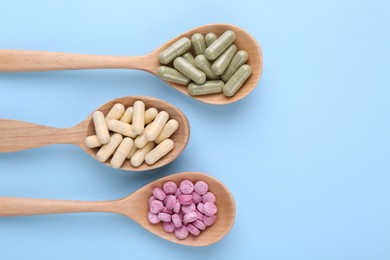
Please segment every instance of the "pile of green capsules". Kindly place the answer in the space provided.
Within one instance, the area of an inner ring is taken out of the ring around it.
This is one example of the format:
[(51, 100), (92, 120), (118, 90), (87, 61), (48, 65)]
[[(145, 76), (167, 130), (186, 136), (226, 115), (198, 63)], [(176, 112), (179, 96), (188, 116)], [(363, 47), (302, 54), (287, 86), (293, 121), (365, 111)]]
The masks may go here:
[[(229, 97), (233, 96), (250, 76), (252, 72), (251, 66), (245, 64), (248, 59), (248, 53), (242, 49), (238, 51), (237, 47), (234, 43), (236, 36), (232, 30), (228, 30), (219, 37), (213, 33), (209, 33), (205, 36), (198, 33), (194, 34), (191, 39), (184, 37), (174, 43), (160, 54), (159, 59), (160, 63), (165, 65), (170, 64), (173, 60), (173, 67), (164, 66), (160, 66), (157, 71), (157, 75), (163, 80), (176, 83), (183, 85), (188, 85), (188, 91), (190, 95), (203, 95), (221, 93)], [(191, 47), (193, 47), (193, 51), (196, 55), (195, 59), (191, 53)]]

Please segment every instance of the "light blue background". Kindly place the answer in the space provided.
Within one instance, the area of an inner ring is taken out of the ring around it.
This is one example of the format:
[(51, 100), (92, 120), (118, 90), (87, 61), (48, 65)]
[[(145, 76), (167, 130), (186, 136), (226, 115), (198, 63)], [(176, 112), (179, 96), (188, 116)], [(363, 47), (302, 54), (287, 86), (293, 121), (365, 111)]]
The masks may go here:
[(202, 1), (14, 1), (1, 1), (0, 12), (0, 48), (24, 49), (119, 55), (143, 55), (183, 31), (208, 23), (221, 22), (234, 24), (244, 28), (256, 38), (263, 48), (264, 68), (259, 86), (245, 100), (226, 106), (206, 105), (181, 94), (146, 72), (121, 70), (0, 74), (0, 117), (27, 121), (51, 126), (68, 127), (78, 123), (97, 107), (114, 98), (129, 95), (148, 95), (163, 99), (177, 106), (185, 112), (191, 122), (191, 138), (186, 150), (173, 164), (154, 171), (139, 173), (123, 172), (100, 165), (77, 147), (60, 145), (7, 154), (0, 154), (0, 196), (10, 196), (61, 199), (102, 200), (119, 198), (162, 176), (183, 171), (199, 171), (211, 174), (225, 183), (235, 196), (237, 211), (236, 223), (226, 238), (214, 245), (204, 248), (193, 248), (176, 245), (158, 238), (124, 217), (110, 214), (82, 214), (0, 218), (0, 259), (9, 259), (196, 259), (346, 259), (390, 259), (390, 119), (390, 84), (389, 80), (390, 58), (390, 5), (388, 1)]

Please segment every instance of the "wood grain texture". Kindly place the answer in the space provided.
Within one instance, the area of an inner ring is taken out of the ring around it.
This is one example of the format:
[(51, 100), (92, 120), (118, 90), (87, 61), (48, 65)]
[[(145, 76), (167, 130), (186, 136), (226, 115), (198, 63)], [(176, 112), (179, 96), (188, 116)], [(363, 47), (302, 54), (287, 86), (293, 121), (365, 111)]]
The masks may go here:
[[(60, 53), (40, 51), (6, 50), (0, 50), (0, 72), (8, 72), (62, 70), (95, 69), (132, 69), (143, 70), (156, 75), (157, 69), (160, 65), (158, 58), (160, 53), (181, 37), (190, 37), (196, 33), (206, 34), (213, 31), (218, 37), (227, 30), (233, 30), (236, 34), (236, 39), (235, 43), (238, 48), (248, 52), (249, 58), (247, 62), (252, 68), (252, 75), (241, 88), (233, 97), (226, 97), (222, 94), (217, 94), (201, 96), (191, 96), (191, 97), (206, 103), (215, 104), (228, 104), (239, 100), (248, 95), (257, 85), (261, 77), (263, 60), (261, 47), (251, 35), (241, 28), (233, 25), (225, 24), (209, 24), (192, 29), (168, 41), (150, 53), (144, 56), (137, 56), (133, 57), (127, 56), (116, 56), (94, 55), (80, 54)], [(188, 96), (187, 87), (176, 83), (166, 82), (166, 83)]]
[[(90, 149), (86, 147), (85, 140), (87, 136), (95, 134), (94, 126), (91, 113), (85, 120), (75, 127), (67, 128), (56, 128), (19, 121), (0, 119), (0, 152), (13, 152), (47, 145), (58, 144), (73, 144), (80, 147), (95, 159), (99, 148)], [(140, 171), (149, 170), (161, 167), (175, 160), (182, 152), (185, 148), (189, 140), (190, 132), (189, 122), (183, 112), (176, 107), (162, 100), (156, 98), (144, 96), (129, 96), (112, 100), (98, 108), (97, 110), (102, 111), (105, 116), (115, 103), (121, 103), (126, 107), (132, 106), (135, 101), (142, 100), (145, 104), (146, 109), (153, 107), (160, 111), (165, 111), (169, 113), (170, 118), (178, 121), (179, 125), (178, 129), (170, 138), (174, 141), (175, 145), (174, 149), (154, 164), (149, 166), (145, 163), (138, 167), (133, 167), (127, 159), (120, 169), (131, 171)], [(105, 163), (108, 167), (112, 156)]]
[[(89, 212), (108, 212), (117, 213), (128, 217), (132, 219), (140, 225), (154, 234), (172, 242), (189, 246), (206, 246), (214, 243), (225, 237), (232, 227), (235, 219), (236, 209), (233, 196), (225, 185), (216, 179), (206, 174), (194, 172), (186, 172), (170, 175), (148, 184), (132, 194), (124, 198), (113, 201), (93, 202), (37, 199), (28, 199), (4, 197), (0, 197), (0, 216), (17, 216), (26, 215), (49, 214)], [(217, 199), (216, 204), (218, 208), (217, 214), (218, 218), (217, 222), (212, 226), (205, 229), (198, 237), (190, 236), (184, 240), (177, 239), (174, 234), (165, 232), (162, 227), (161, 223), (155, 225), (148, 222), (147, 218), (148, 208), (148, 200), (152, 193), (153, 188), (157, 186), (162, 187), (163, 183), (170, 180), (180, 183), (184, 178), (195, 182), (198, 180), (205, 180), (209, 185), (209, 190), (215, 194)]]

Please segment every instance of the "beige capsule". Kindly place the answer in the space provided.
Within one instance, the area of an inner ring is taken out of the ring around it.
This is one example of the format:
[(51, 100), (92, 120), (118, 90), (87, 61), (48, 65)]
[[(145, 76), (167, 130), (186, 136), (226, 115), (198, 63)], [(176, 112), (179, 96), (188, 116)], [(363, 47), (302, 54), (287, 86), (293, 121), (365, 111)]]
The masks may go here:
[(186, 53), (181, 56), (184, 58), (192, 64), (194, 64), (194, 59), (193, 55), (189, 52)]
[(159, 56), (159, 59), (162, 64), (167, 64), (169, 63), (177, 57), (183, 54), (189, 50), (191, 46), (191, 41), (188, 37), (183, 37), (174, 43), (169, 47), (162, 52)]
[(153, 122), (151, 127), (146, 130), (148, 131), (145, 131), (146, 137), (148, 141), (154, 141), (160, 133), (167, 122), (169, 118), (169, 114), (165, 111), (161, 111), (157, 116)]
[(252, 72), (252, 70), (250, 66), (246, 64), (245, 64), (240, 67), (226, 83), (223, 88), (223, 91), (224, 95), (229, 97), (234, 95), (241, 87), (250, 76)]
[(170, 137), (178, 128), (179, 127), (179, 123), (174, 119), (170, 119), (166, 124), (159, 135), (158, 136), (154, 141), (157, 144), (159, 144)]
[(131, 158), (130, 162), (133, 167), (139, 167), (144, 161), (146, 154), (147, 154), (155, 147), (155, 143), (153, 142), (149, 142), (142, 148), (137, 150)]
[(110, 137), (106, 121), (104, 115), (101, 111), (95, 111), (93, 114), (93, 121), (95, 129), (96, 134), (101, 144), (106, 144), (110, 141)]
[(115, 150), (119, 145), (122, 141), (123, 138), (121, 134), (116, 133), (111, 136), (110, 142), (102, 146), (99, 150), (96, 155), (96, 157), (100, 162), (104, 162), (113, 154)]
[(207, 33), (205, 37), (206, 46), (208, 47), (218, 38), (216, 34), (211, 32), (212, 33)]
[(233, 44), (227, 48), (224, 53), (221, 54), (214, 62), (211, 67), (212, 71), (217, 75), (222, 75), (223, 73), (229, 65), (234, 56), (237, 51), (237, 46), (234, 44)]
[(206, 81), (206, 76), (204, 72), (200, 70), (188, 61), (182, 57), (179, 57), (174, 60), (173, 64), (175, 68), (176, 69), (181, 73), (189, 78), (198, 84), (201, 84)]
[(135, 138), (136, 136), (135, 132), (134, 131), (132, 125), (129, 124), (118, 120), (112, 119), (108, 122), (108, 127), (111, 131), (122, 134), (123, 135), (128, 137)]
[(86, 146), (89, 148), (94, 148), (102, 146), (102, 144), (99, 140), (97, 136), (98, 135), (91, 135), (93, 136), (88, 136), (85, 141), (86, 142)]
[(145, 111), (144, 122), (145, 126), (146, 125), (153, 121), (156, 117), (158, 114), (158, 110), (155, 108), (150, 108)]
[(133, 145), (129, 153), (126, 158), (128, 159), (132, 159), (130, 158), (134, 155), (138, 148), (137, 149), (136, 145), (133, 144)]
[(130, 124), (132, 120), (133, 114), (133, 107), (128, 107), (123, 114), (120, 119), (120, 121), (127, 123), (129, 123)]
[(207, 77), (207, 79), (217, 79), (220, 77), (215, 74), (214, 73), (211, 68), (211, 62), (203, 55), (197, 55), (195, 59), (194, 65), (205, 73)]
[(197, 33), (193, 35), (191, 39), (192, 45), (197, 56), (198, 55), (204, 54), (206, 47), (206, 45), (204, 37), (202, 34)]
[(143, 133), (135, 138), (134, 143), (137, 148), (142, 148), (149, 142), (147, 138), (146, 137), (146, 133), (148, 130), (148, 129), (152, 127), (153, 123), (154, 122), (151, 123), (147, 126), (146, 127), (144, 133)]
[(174, 144), (173, 140), (169, 139), (166, 139), (162, 142), (152, 150), (145, 156), (145, 162), (150, 165), (153, 164), (159, 160), (167, 154), (174, 148)]
[(119, 120), (125, 111), (125, 109), (124, 105), (120, 103), (116, 103), (111, 109), (106, 116), (106, 120), (107, 124), (111, 119), (114, 119)]
[(234, 56), (230, 63), (222, 75), (221, 78), (224, 82), (227, 82), (232, 76), (240, 67), (242, 65), (248, 60), (248, 54), (247, 52), (243, 50), (239, 50)]
[(145, 107), (145, 103), (139, 100), (135, 102), (133, 106), (133, 114), (132, 125), (134, 133), (138, 135), (143, 133), (144, 129), (144, 125)]
[(210, 60), (214, 60), (221, 54), (234, 42), (236, 37), (235, 33), (231, 30), (228, 30), (225, 32), (208, 47), (205, 51), (205, 56)]
[(115, 152), (112, 158), (110, 163), (113, 168), (120, 168), (125, 160), (130, 151), (133, 146), (133, 141), (131, 138), (127, 137), (125, 138), (124, 138)]

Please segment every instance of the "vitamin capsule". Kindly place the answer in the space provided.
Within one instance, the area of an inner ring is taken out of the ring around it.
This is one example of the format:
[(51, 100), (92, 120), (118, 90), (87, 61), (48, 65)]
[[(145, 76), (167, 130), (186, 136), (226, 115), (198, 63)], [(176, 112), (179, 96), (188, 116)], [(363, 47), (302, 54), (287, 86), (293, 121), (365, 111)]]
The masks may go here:
[(206, 202), (205, 204), (204, 202), (203, 209), (203, 213), (208, 216), (212, 216), (216, 214), (217, 210), (217, 208), (215, 204), (211, 202)]
[(181, 227), (182, 226), (182, 222), (178, 214), (173, 214), (171, 218), (172, 222), (175, 226), (177, 228)]
[(167, 122), (158, 136), (154, 141), (156, 144), (160, 144), (163, 141), (167, 139), (177, 130), (179, 125), (177, 121), (174, 119), (172, 119)]
[(195, 59), (194, 65), (206, 74), (208, 80), (209, 79), (218, 79), (218, 76), (215, 74), (214, 73), (211, 68), (211, 64), (209, 60), (203, 55), (197, 55)]
[(158, 200), (163, 201), (166, 197), (166, 195), (161, 188), (157, 187), (155, 187), (152, 192), (153, 194)]
[(203, 213), (203, 211), (204, 203), (201, 203), (201, 202), (197, 204), (197, 210), (202, 213)]
[(105, 118), (102, 112), (100, 111), (95, 111), (93, 114), (93, 121), (97, 137), (102, 144), (106, 144), (110, 141), (110, 137)]
[(154, 147), (155, 146), (154, 142), (149, 142), (142, 148), (137, 150), (133, 156), (132, 156), (130, 161), (132, 166), (135, 167), (139, 167), (144, 161), (145, 155), (151, 151)]
[(191, 46), (191, 42), (189, 38), (183, 37), (174, 43), (160, 54), (159, 59), (162, 64), (167, 64), (174, 60), (177, 57), (183, 54), (189, 50)]
[(199, 236), (200, 232), (200, 230), (196, 228), (193, 224), (188, 224), (186, 227), (189, 232), (190, 233), (195, 236)]
[(196, 210), (195, 213), (196, 211), (198, 220), (202, 220), (204, 216), (205, 215), (200, 212), (201, 211)]
[(236, 37), (234, 32), (230, 30), (229, 30), (224, 33), (217, 39), (207, 48), (205, 52), (205, 56), (210, 60), (214, 60), (228, 48), (234, 41)]
[(197, 216), (196, 212), (190, 212), (184, 215), (184, 222), (188, 223), (195, 222), (193, 221), (197, 220)]
[(144, 120), (145, 110), (145, 106), (144, 102), (138, 100), (138, 101), (135, 102), (133, 106), (133, 115), (132, 124), (134, 133), (138, 135), (142, 133), (144, 130)]
[(167, 122), (169, 118), (169, 114), (167, 112), (163, 111), (161, 111), (156, 117), (152, 124), (152, 126), (145, 131), (146, 137), (149, 141), (154, 141), (160, 133)]
[(197, 219), (199, 220), (194, 221), (192, 224), (197, 228), (200, 230), (205, 230), (206, 226), (203, 222), (204, 221)]
[(193, 183), (189, 180), (183, 180), (180, 184), (180, 189), (183, 194), (190, 194), (194, 191), (194, 187)]
[(163, 226), (164, 231), (166, 231), (168, 233), (173, 233), (175, 230), (175, 225), (171, 222), (164, 222), (162, 226)]
[(171, 139), (167, 139), (165, 140), (157, 146), (145, 156), (145, 162), (150, 165), (153, 164), (159, 160), (164, 156), (170, 152), (174, 147), (174, 143)]
[(198, 55), (204, 54), (206, 47), (206, 45), (204, 37), (202, 34), (197, 33), (193, 35), (191, 39), (192, 45), (197, 56)]
[(217, 75), (222, 75), (223, 73), (229, 65), (234, 56), (237, 51), (237, 46), (234, 44), (233, 44), (227, 48), (214, 62), (211, 67), (212, 71)]
[(129, 123), (130, 124), (132, 120), (133, 114), (133, 107), (128, 107), (123, 114), (120, 119), (120, 121), (127, 123)]
[(171, 216), (170, 214), (161, 212), (162, 213), (158, 213), (158, 218), (163, 222), (171, 222)]
[(119, 145), (122, 141), (123, 138), (121, 134), (116, 133), (111, 136), (109, 143), (106, 144), (102, 146), (96, 155), (97, 159), (101, 162), (105, 162), (114, 152), (115, 150)]
[(207, 183), (204, 181), (200, 180), (196, 182), (194, 186), (194, 190), (197, 194), (202, 195), (206, 194), (208, 191), (209, 187)]
[(107, 123), (112, 119), (114, 119), (119, 120), (123, 114), (125, 110), (125, 109), (124, 105), (120, 103), (116, 103), (111, 109), (108, 113), (106, 117), (106, 121)]
[(137, 135), (134, 132), (132, 125), (129, 124), (118, 120), (112, 119), (108, 122), (108, 129), (109, 129), (114, 132), (119, 133), (125, 136), (133, 138)]
[(194, 83), (190, 83), (188, 87), (188, 92), (189, 94), (194, 96), (199, 95), (205, 95), (209, 94), (222, 93), (223, 85), (224, 87), (224, 82), (220, 80), (215, 80), (211, 81), (206, 81), (205, 83), (198, 85)]
[(153, 212), (149, 212), (148, 215), (148, 219), (150, 223), (155, 224), (159, 223), (161, 221), (159, 220), (157, 215), (152, 213)]
[(206, 79), (206, 77), (205, 73), (197, 68), (192, 64), (188, 61), (182, 57), (179, 57), (174, 60), (173, 64), (176, 69), (183, 74), (197, 83), (200, 84), (204, 83)]
[(144, 120), (145, 120), (144, 123), (146, 125), (150, 123), (150, 122), (154, 120), (158, 113), (158, 110), (155, 108), (150, 108), (145, 111)]
[(99, 140), (97, 136), (98, 135), (94, 135), (92, 136), (88, 136), (86, 139), (86, 146), (89, 148), (94, 148), (102, 146), (102, 144)]
[(149, 142), (146, 137), (146, 132), (148, 129), (152, 127), (153, 123), (153, 122), (146, 127), (144, 132), (140, 135), (135, 138), (134, 143), (137, 148), (142, 148)]
[(216, 198), (215, 196), (212, 192), (208, 192), (202, 196), (202, 201), (203, 203), (210, 202), (214, 203), (216, 202)]
[(179, 201), (178, 203), (178, 199), (173, 210), (173, 212), (178, 213), (181, 211), (181, 205)]
[(178, 239), (182, 240), (187, 238), (189, 235), (189, 233), (186, 227), (184, 226), (179, 227), (181, 228), (176, 228), (175, 231), (175, 235)]
[(221, 79), (225, 82), (227, 82), (232, 76), (240, 67), (242, 65), (248, 60), (248, 54), (246, 51), (242, 50), (241, 50), (237, 52), (224, 72), (221, 77)]
[(216, 34), (214, 33), (207, 33), (205, 37), (206, 46), (208, 47), (218, 38)]
[(252, 72), (251, 67), (245, 64), (240, 67), (226, 83), (223, 88), (223, 91), (224, 95), (229, 97), (233, 96), (250, 76)]
[(190, 82), (189, 78), (188, 78), (175, 69), (168, 67), (164, 66), (160, 66), (157, 71), (157, 76), (161, 79), (165, 81), (173, 82), (179, 84), (184, 85), (188, 85), (189, 81)]
[(165, 200), (165, 204), (167, 209), (172, 210), (173, 210), (174, 206), (175, 208), (176, 202), (176, 196), (172, 195), (168, 195)]
[(194, 59), (193, 55), (189, 52), (186, 53), (181, 56), (184, 58), (192, 64), (194, 64)]
[[(197, 204), (201, 202), (202, 198), (202, 196), (195, 192), (193, 192), (192, 195), (192, 199), (193, 203)], [(195, 185), (194, 188), (195, 190)]]
[(127, 159), (132, 159), (130, 158), (134, 155), (138, 148), (137, 149), (136, 145), (133, 144), (133, 145), (127, 157)]
[(150, 212), (154, 214), (158, 214), (158, 213), (162, 212), (164, 207), (162, 202), (158, 200), (156, 200), (152, 201), (149, 205), (149, 208)]
[(119, 146), (115, 152), (113, 158), (112, 158), (110, 163), (113, 168), (120, 168), (125, 160), (131, 149), (133, 145), (133, 141), (131, 138), (125, 137), (127, 138), (124, 138)]
[(177, 184), (175, 182), (171, 181), (168, 181), (163, 184), (163, 188), (162, 188), (165, 194), (175, 194), (177, 190)]
[(179, 203), (182, 205), (189, 205), (193, 203), (192, 199), (192, 195), (190, 195), (182, 194), (178, 196)]

